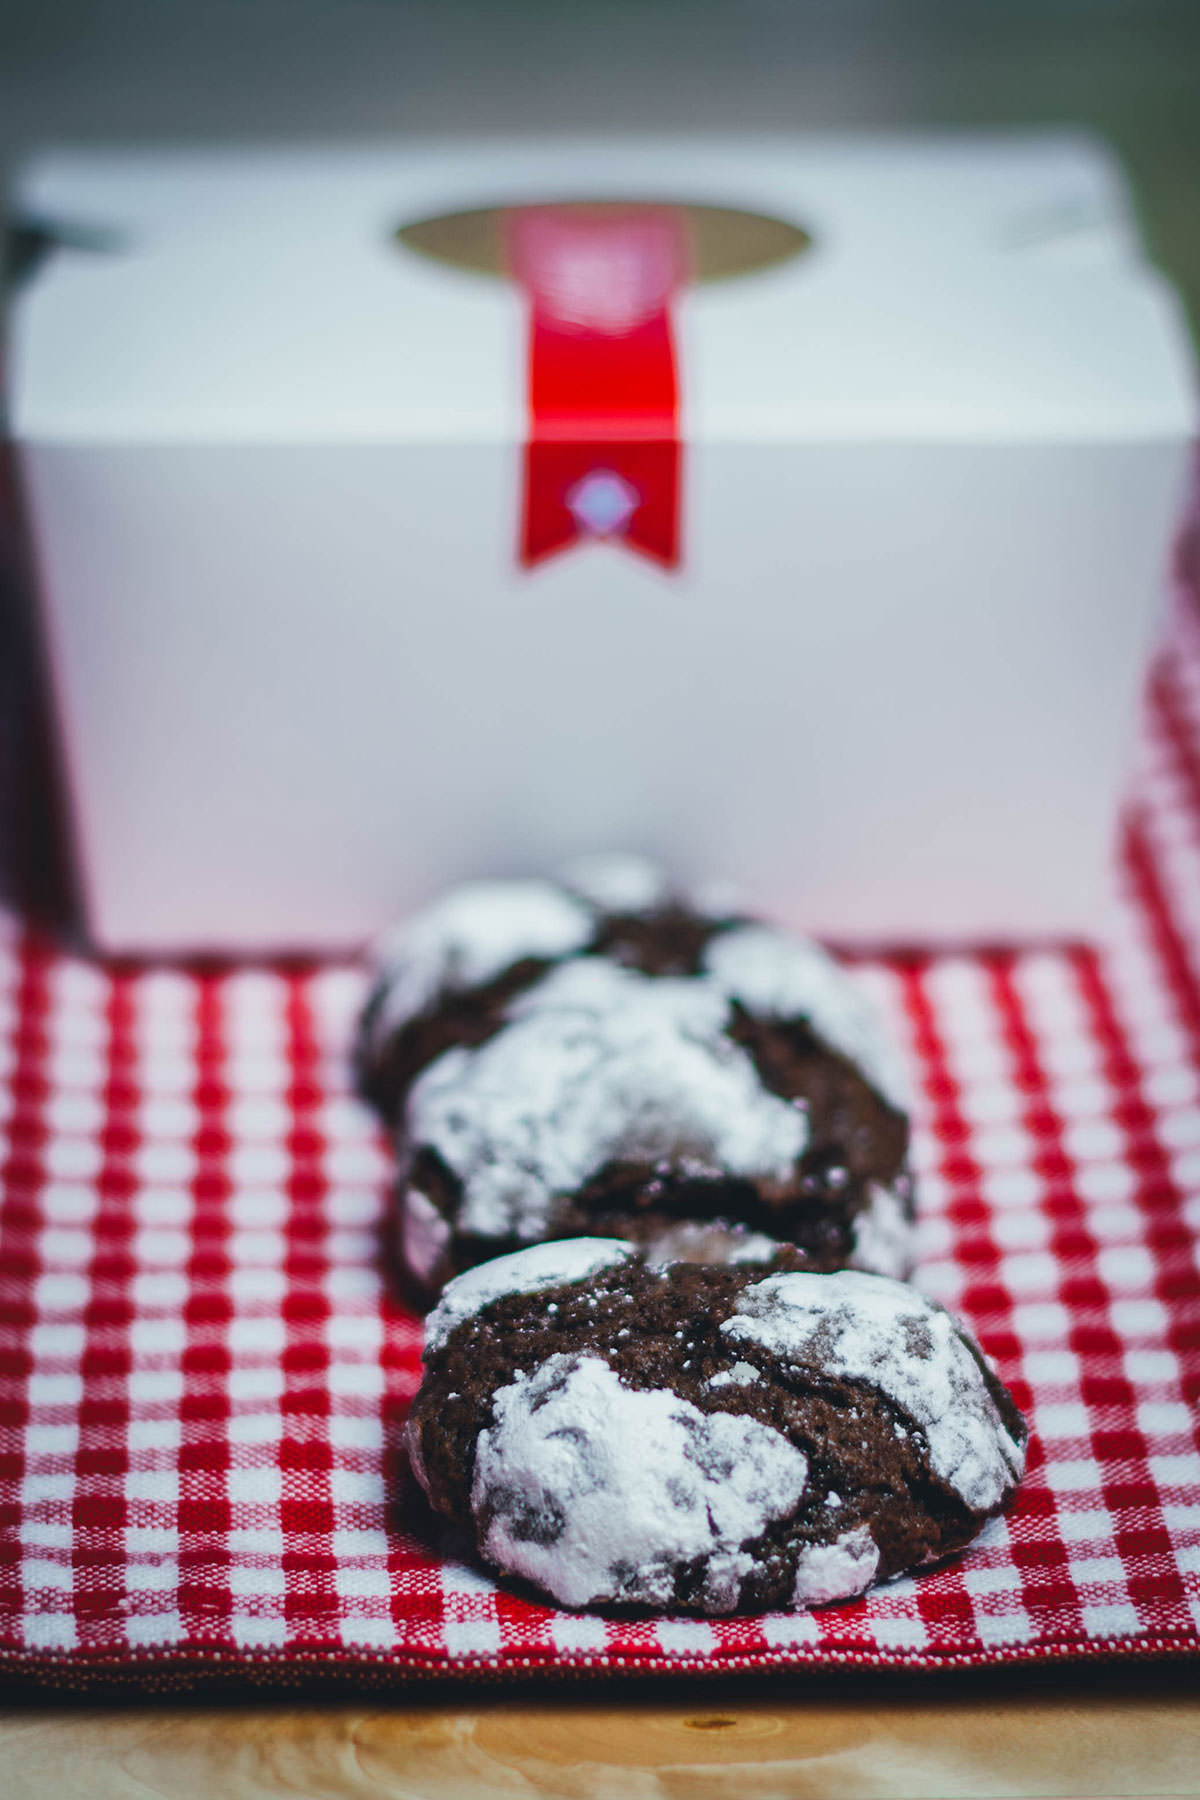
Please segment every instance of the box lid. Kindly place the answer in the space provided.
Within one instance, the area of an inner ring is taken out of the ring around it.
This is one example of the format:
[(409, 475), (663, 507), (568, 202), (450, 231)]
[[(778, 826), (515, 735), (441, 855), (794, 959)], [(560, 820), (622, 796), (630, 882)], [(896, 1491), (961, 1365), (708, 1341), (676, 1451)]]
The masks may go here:
[(510, 442), (524, 433), (528, 300), (515, 281), (424, 253), (395, 235), (419, 220), (483, 208), (588, 200), (651, 201), (740, 210), (792, 225), (810, 241), (794, 255), (723, 279), (690, 281), (673, 300), (684, 434), (690, 441), (1097, 441), (1187, 437), (1196, 427), (1188, 333), (1169, 285), (1143, 262), (1123, 182), (1106, 153), (1085, 138), (1056, 135), (1014, 138), (518, 140), (329, 149), (46, 153), (18, 181), (17, 208), (74, 240), (48, 259), (14, 306), (10, 406), (14, 432), (26, 440), (87, 443)]

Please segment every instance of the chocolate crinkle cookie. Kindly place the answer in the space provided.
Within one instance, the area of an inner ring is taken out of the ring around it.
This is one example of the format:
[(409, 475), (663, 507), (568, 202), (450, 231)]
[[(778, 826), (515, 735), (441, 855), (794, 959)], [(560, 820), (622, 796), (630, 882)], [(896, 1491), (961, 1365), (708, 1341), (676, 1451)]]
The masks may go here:
[(471, 1533), (485, 1562), (569, 1607), (623, 1607), (704, 1613), (815, 1607), (855, 1596), (877, 1581), (937, 1561), (962, 1548), (1007, 1501), (1023, 1472), (1026, 1429), (1020, 1412), (970, 1336), (945, 1310), (902, 1282), (853, 1270), (822, 1274), (775, 1265), (654, 1265), (623, 1242), (581, 1239), (544, 1244), (473, 1269), (450, 1283), (426, 1324), (425, 1373), (407, 1423), (411, 1464), (434, 1509)]
[(913, 1205), (903, 1079), (875, 1012), (851, 976), (813, 942), (736, 914), (711, 897), (684, 901), (636, 859), (604, 859), (575, 867), (560, 884), (541, 880), (479, 882), (453, 890), (381, 945), (359, 1039), (360, 1084), (396, 1132), (400, 1164), (397, 1229), (400, 1260), (419, 1289), (434, 1295), (454, 1273), (531, 1243), (591, 1234), (626, 1238), (661, 1260), (725, 1261), (768, 1255), (779, 1241), (796, 1246), (814, 1271), (855, 1267), (900, 1277), (910, 1272)]

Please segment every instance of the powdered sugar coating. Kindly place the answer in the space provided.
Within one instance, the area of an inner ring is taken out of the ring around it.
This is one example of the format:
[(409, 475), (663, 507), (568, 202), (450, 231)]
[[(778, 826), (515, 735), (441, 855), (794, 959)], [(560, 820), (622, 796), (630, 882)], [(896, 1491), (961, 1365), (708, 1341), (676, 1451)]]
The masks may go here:
[(556, 885), (542, 880), (494, 880), (462, 884), (383, 938), (372, 955), (376, 981), (383, 987), (383, 1000), (372, 1022), (372, 1048), (378, 1048), (392, 1032), (433, 1004), (439, 995), (489, 983), (523, 958), (552, 959), (572, 954), (586, 947), (595, 930), (595, 915), (587, 904)]
[(505, 1295), (532, 1292), (562, 1283), (584, 1280), (602, 1269), (615, 1266), (635, 1255), (635, 1247), (619, 1240), (595, 1238), (577, 1238), (547, 1242), (479, 1264), (447, 1282), (436, 1307), (426, 1317), (424, 1331), (424, 1352), (427, 1359), (461, 1322)]
[(748, 1288), (721, 1329), (737, 1347), (751, 1342), (763, 1348), (785, 1368), (807, 1358), (835, 1377), (868, 1382), (892, 1401), (924, 1432), (932, 1470), (975, 1512), (986, 1512), (998, 1506), (1024, 1469), (1024, 1448), (1009, 1434), (977, 1363), (950, 1315), (902, 1282), (854, 1271), (829, 1274), (788, 1273), (770, 1276)]
[(528, 1578), (569, 1607), (615, 1601), (663, 1607), (671, 1602), (678, 1565), (702, 1560), (704, 1600), (709, 1611), (732, 1610), (753, 1559), (741, 1548), (799, 1502), (807, 1480), (807, 1458), (781, 1434), (751, 1418), (702, 1411), (671, 1391), (627, 1388), (601, 1357), (557, 1353), (533, 1373), (496, 1392), (492, 1425), (479, 1435), (471, 1502), (485, 1553), (502, 1570)]
[(879, 1183), (870, 1183), (867, 1192), (867, 1206), (855, 1216), (852, 1225), (853, 1249), (849, 1261), (850, 1267), (903, 1280), (911, 1274), (914, 1247), (912, 1226), (902, 1201), (895, 1191)]
[(876, 1091), (901, 1112), (909, 1105), (905, 1072), (883, 1025), (868, 997), (855, 985), (851, 975), (814, 942), (765, 925), (748, 924), (717, 934), (704, 949), (703, 971), (723, 992), (760, 1018), (805, 1019), (824, 1043), (857, 1064)]
[(584, 957), (562, 963), (508, 1004), (505, 1028), (477, 1048), (454, 1047), (423, 1072), (410, 1091), (407, 1126), (410, 1140), (434, 1148), (463, 1185), (458, 1229), (484, 1236), (535, 1240), (546, 1230), (555, 1196), (576, 1193), (606, 1164), (616, 1161), (650, 1162), (675, 1172), (785, 1183), (808, 1139), (807, 1120), (800, 1109), (764, 1089), (750, 1056), (726, 1034), (730, 1004), (715, 984), (689, 979), (646, 976), (598, 958)]
[(561, 870), (562, 885), (598, 909), (610, 913), (638, 913), (655, 909), (668, 903), (672, 895), (672, 889), (662, 870), (649, 859), (626, 853), (597, 853), (576, 858)]
[(417, 1188), (409, 1186), (402, 1198), (400, 1220), (401, 1243), (405, 1265), (420, 1280), (429, 1282), (450, 1241), (451, 1231), (449, 1224), (428, 1197)]
[(798, 1608), (826, 1604), (861, 1594), (870, 1584), (879, 1568), (880, 1554), (868, 1526), (860, 1525), (828, 1544), (809, 1546), (801, 1550), (797, 1563), (792, 1605)]
[(661, 1266), (673, 1261), (686, 1261), (711, 1263), (768, 1261), (780, 1248), (780, 1241), (742, 1226), (726, 1226), (715, 1221), (701, 1220), (678, 1220), (636, 1240), (640, 1249), (652, 1265)]

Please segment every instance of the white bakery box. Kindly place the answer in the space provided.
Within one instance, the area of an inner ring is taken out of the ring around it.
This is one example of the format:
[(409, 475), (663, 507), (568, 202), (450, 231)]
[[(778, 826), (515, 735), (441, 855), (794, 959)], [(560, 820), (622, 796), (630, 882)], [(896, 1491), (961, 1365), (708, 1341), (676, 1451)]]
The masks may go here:
[(1197, 410), (1180, 307), (1141, 253), (1121, 176), (1094, 143), (1047, 136), (888, 141), (769, 139), (537, 140), (286, 151), (48, 153), (23, 172), (16, 210), (64, 240), (18, 294), (10, 321), (8, 410), (21, 468), (89, 928), (97, 944), (119, 952), (342, 948), (465, 875), (538, 871), (599, 848), (652, 852), (683, 878), (729, 877), (760, 907), (845, 942), (1090, 932), (1104, 920), (1117, 809)]

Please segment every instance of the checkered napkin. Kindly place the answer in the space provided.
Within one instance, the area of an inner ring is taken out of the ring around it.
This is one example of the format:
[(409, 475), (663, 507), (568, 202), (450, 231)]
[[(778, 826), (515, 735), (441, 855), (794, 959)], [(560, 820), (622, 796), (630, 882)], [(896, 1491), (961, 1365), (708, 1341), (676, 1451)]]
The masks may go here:
[(534, 1604), (495, 1585), (429, 1517), (406, 1475), (398, 1438), (419, 1373), (420, 1324), (389, 1289), (383, 1243), (390, 1156), (348, 1082), (347, 1045), (364, 982), (352, 966), (169, 969), (84, 962), (9, 923), (0, 953), (0, 1665), (67, 1686), (107, 1673), (162, 1681), (165, 1665), (225, 1667), (264, 1682), (322, 1669), (378, 1678), (764, 1668), (805, 1663), (937, 1666), (1058, 1658), (1197, 1655), (1200, 1630), (1200, 629), (1181, 607), (1152, 687), (1143, 769), (1126, 839), (1120, 923), (1106, 948), (874, 959), (858, 965), (908, 1054), (917, 1091), (922, 1286), (969, 1318), (1034, 1426), (1028, 1474), (1013, 1509), (953, 1565), (823, 1612), (727, 1619), (609, 1621)]

